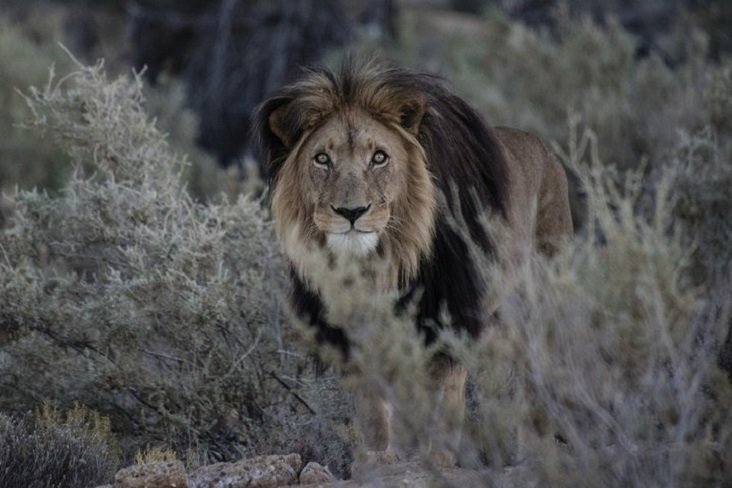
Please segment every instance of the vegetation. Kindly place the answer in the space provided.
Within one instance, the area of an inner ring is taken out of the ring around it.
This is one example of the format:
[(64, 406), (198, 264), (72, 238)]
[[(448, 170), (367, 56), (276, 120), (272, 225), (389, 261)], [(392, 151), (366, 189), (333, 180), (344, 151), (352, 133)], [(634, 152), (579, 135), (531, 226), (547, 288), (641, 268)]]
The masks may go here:
[[(723, 406), (731, 399), (732, 389), (723, 371), (717, 367), (717, 354), (729, 329), (730, 291), (706, 294), (688, 286), (688, 271), (696, 267), (673, 216), (678, 167), (667, 168), (656, 184), (647, 219), (638, 217), (643, 180), (637, 172), (620, 177), (598, 160), (592, 132), (576, 133), (572, 124), (569, 145), (560, 152), (569, 166), (578, 170), (587, 193), (588, 229), (551, 263), (535, 263), (525, 270), (515, 291), (507, 296), (501, 313), (506, 327), (489, 333), (480, 347), (488, 354), (473, 355), (477, 381), (489, 387), (476, 387), (479, 438), (488, 443), (493, 458), (505, 462), (506, 449), (496, 445), (495, 434), (508, 426), (514, 429), (497, 438), (504, 439), (518, 431), (518, 455), (536, 461), (536, 475), (542, 484), (554, 485), (633, 486), (689, 486), (725, 484), (728, 480), (725, 470), (732, 460), (723, 446), (730, 444), (730, 412)], [(504, 400), (507, 384), (512, 384), (511, 395)], [(489, 364), (500, 364), (504, 367), (490, 369)]]
[[(32, 41), (21, 29), (0, 21), (0, 93), (2, 140), (0, 144), (1, 227), (0, 236), (0, 464), (0, 486), (82, 486), (109, 481), (115, 468), (138, 459), (182, 459), (189, 465), (294, 450), (346, 477), (354, 447), (352, 406), (330, 370), (318, 376), (301, 338), (309, 333), (286, 311), (286, 269), (263, 204), (254, 192), (217, 196), (227, 178), (194, 144), (198, 122), (185, 105), (184, 88), (173, 78), (149, 89), (135, 73), (108, 78), (103, 65), (84, 66), (44, 40)], [(514, 468), (520, 484), (565, 485), (697, 486), (729, 484), (732, 471), (732, 387), (718, 360), (728, 351), (732, 295), (732, 59), (709, 60), (702, 30), (682, 38), (687, 50), (672, 67), (656, 56), (637, 57), (636, 40), (618, 25), (566, 20), (557, 32), (535, 31), (490, 9), (479, 19), (413, 11), (404, 12), (401, 41), (387, 48), (400, 62), (440, 72), (492, 121), (531, 130), (552, 141), (573, 178), (575, 213), (581, 225), (576, 239), (553, 261), (534, 260), (515, 276), (504, 276), (486, 259), (485, 278), (504, 293), (500, 325), (490, 328), (477, 344), (446, 336), (444, 342), (470, 369), (469, 416), (460, 459), (465, 467)], [(356, 348), (353, 366), (366, 375), (347, 375), (345, 382), (372, 381), (390, 392), (401, 434), (418, 449), (430, 420), (423, 368), (439, 349), (424, 351), (406, 316), (395, 317), (388, 299), (378, 300), (360, 283), (357, 269), (341, 277), (354, 292), (336, 313), (368, 347)], [(60, 76), (46, 74), (53, 61)]]
[(116, 442), (111, 434), (109, 420), (78, 405), (63, 415), (46, 404), (34, 415), (16, 419), (0, 413), (0, 467), (0, 486), (22, 486), (30, 488), (41, 488), (63, 486), (94, 486), (112, 478), (118, 462), (115, 450)]
[(18, 126), (27, 116), (25, 103), (15, 90), (34, 85), (42, 85), (47, 78), (49, 68), (53, 66), (58, 70), (66, 71), (69, 66), (68, 58), (62, 51), (50, 44), (38, 46), (7, 21), (0, 17), (0, 62), (3, 66), (0, 76), (0, 104), (3, 108), (0, 114), (0, 130), (3, 135), (0, 145), (0, 188), (7, 191), (17, 184), (23, 188), (30, 188), (37, 184), (53, 191), (59, 189), (65, 181), (64, 174), (69, 164), (68, 159), (59, 149), (51, 144), (39, 144), (37, 135), (24, 130)]

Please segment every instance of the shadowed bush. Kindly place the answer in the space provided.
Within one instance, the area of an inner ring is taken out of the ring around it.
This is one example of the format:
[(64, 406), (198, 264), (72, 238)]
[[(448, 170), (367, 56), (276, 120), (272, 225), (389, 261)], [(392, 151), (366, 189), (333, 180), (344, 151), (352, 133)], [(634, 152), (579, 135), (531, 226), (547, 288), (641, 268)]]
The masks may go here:
[(732, 210), (732, 165), (732, 63), (728, 62), (713, 73), (708, 89), (704, 94), (706, 113), (704, 128), (692, 131), (680, 131), (672, 165), (676, 170), (674, 188), (677, 198), (673, 214), (687, 227), (689, 243), (694, 246), (694, 268), (692, 276), (696, 283), (708, 287), (729, 286), (732, 274), (732, 222), (729, 217)]
[(113, 446), (114, 441), (109, 430), (109, 421), (95, 413), (77, 406), (64, 416), (47, 406), (33, 418), (28, 416), (19, 419), (0, 414), (0, 486), (36, 488), (70, 488), (95, 486), (111, 479), (116, 469), (118, 460)]
[[(68, 175), (69, 160), (54, 144), (39, 140), (36, 135), (18, 126), (28, 117), (25, 105), (16, 90), (24, 89), (30, 85), (42, 85), (46, 79), (49, 67), (53, 65), (64, 72), (71, 64), (63, 52), (49, 42), (39, 44), (31, 40), (18, 28), (12, 25), (5, 19), (0, 16), (0, 64), (3, 68), (0, 72), (0, 128), (0, 190), (10, 190), (16, 185), (26, 189), (38, 186), (56, 190), (63, 186)], [(0, 212), (0, 224), (3, 216)]]

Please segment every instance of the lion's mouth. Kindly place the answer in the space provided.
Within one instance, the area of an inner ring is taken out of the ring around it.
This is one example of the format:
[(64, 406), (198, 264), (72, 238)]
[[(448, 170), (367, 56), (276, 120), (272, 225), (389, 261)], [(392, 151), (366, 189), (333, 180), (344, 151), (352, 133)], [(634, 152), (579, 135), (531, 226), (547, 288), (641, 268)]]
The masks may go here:
[(374, 251), (378, 244), (379, 238), (376, 232), (362, 230), (351, 228), (345, 232), (337, 233), (328, 233), (326, 239), (327, 247), (336, 254), (359, 257), (368, 255)]
[(327, 234), (339, 235), (358, 234), (378, 234), (379, 230), (378, 228), (374, 228), (370, 225), (356, 221), (358, 222), (352, 223), (337, 222), (337, 224), (329, 223), (331, 225), (324, 225), (320, 227), (321, 231)]

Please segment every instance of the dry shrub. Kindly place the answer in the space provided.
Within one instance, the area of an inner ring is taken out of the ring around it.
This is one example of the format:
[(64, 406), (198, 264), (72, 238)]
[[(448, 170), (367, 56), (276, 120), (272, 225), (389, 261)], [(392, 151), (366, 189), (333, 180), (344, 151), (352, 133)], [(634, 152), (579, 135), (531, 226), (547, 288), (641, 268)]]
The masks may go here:
[(135, 455), (134, 460), (135, 464), (139, 465), (151, 463), (164, 462), (172, 462), (177, 460), (176, 453), (169, 449), (165, 450), (155, 447), (156, 448), (147, 449), (143, 451), (138, 451)]
[(671, 164), (675, 169), (674, 191), (677, 196), (673, 214), (687, 227), (687, 239), (694, 247), (694, 266), (692, 277), (696, 283), (707, 287), (728, 286), (732, 275), (732, 222), (729, 217), (732, 210), (732, 162), (732, 63), (727, 62), (713, 73), (708, 88), (704, 94), (706, 115), (702, 129), (679, 132), (679, 140)]
[[(311, 399), (319, 399), (317, 410), (328, 414), (331, 427), (338, 433), (337, 449), (332, 448), (320, 455), (337, 474), (349, 476), (351, 460), (364, 453), (361, 433), (352, 404), (359, 401), (359, 394), (379, 394), (395, 406), (393, 419), (398, 442), (392, 447), (418, 457), (426, 451), (433, 404), (428, 372), (431, 360), (439, 355), (442, 343), (429, 348), (424, 347), (423, 338), (415, 333), (414, 311), (410, 305), (401, 313), (395, 313), (396, 293), (374, 290), (373, 278), (377, 269), (363, 267), (345, 258), (335, 261), (325, 253), (309, 256), (313, 261), (307, 268), (319, 270), (322, 275), (315, 281), (322, 285), (321, 294), (334, 297), (326, 301), (334, 306), (326, 310), (328, 323), (336, 324), (344, 330), (350, 342), (349, 359), (345, 362), (342, 350), (324, 343), (318, 346), (315, 337), (315, 329), (292, 314), (290, 321), (306, 341), (305, 347), (316, 348), (324, 364), (333, 365), (330, 379), (334, 373), (345, 391), (324, 389), (325, 383), (320, 383), (318, 395), (310, 394)], [(359, 478), (360, 482), (379, 484), (379, 479)], [(345, 392), (347, 402), (342, 399)]]
[(43, 409), (38, 411), (35, 417), (27, 416), (19, 419), (0, 414), (0, 486), (36, 488), (74, 488), (84, 486), (95, 486), (109, 480), (116, 470), (118, 461), (114, 438), (110, 431), (109, 420), (78, 405), (64, 415), (45, 404)]
[[(30, 86), (42, 86), (46, 80), (50, 66), (63, 76), (73, 69), (73, 60), (58, 43), (63, 38), (60, 26), (41, 25), (43, 36), (36, 32), (34, 25), (13, 25), (0, 14), (0, 64), (4, 67), (0, 75), (0, 104), (3, 108), (0, 118), (0, 129), (4, 135), (0, 143), (0, 189), (10, 194), (17, 185), (22, 189), (40, 188), (54, 193), (65, 186), (70, 176), (71, 166), (68, 155), (50, 138), (40, 138), (36, 132), (27, 129), (24, 124), (29, 116), (27, 105), (19, 92)], [(163, 77), (155, 86), (144, 85), (146, 111), (155, 121), (155, 125), (165, 133), (168, 143), (175, 151), (187, 154), (190, 164), (186, 165), (184, 175), (190, 193), (199, 200), (215, 199), (222, 190), (233, 197), (239, 188), (243, 174), (226, 174), (219, 169), (212, 157), (194, 144), (199, 133), (199, 120), (187, 104), (185, 90), (181, 82)], [(0, 224), (9, 212), (0, 209)], [(248, 187), (256, 188), (257, 182), (251, 181)], [(85, 169), (93, 171), (93, 164)], [(62, 22), (56, 18), (53, 22)]]
[(80, 69), (61, 80), (51, 79), (44, 89), (32, 89), (26, 99), (35, 117), (32, 125), (64, 146), (75, 163), (74, 174), (58, 199), (37, 191), (19, 192), (11, 226), (0, 234), (0, 368), (1, 408), (6, 411), (26, 410), (47, 397), (63, 406), (77, 400), (111, 416), (116, 431), (125, 433), (130, 450), (148, 443), (170, 446), (182, 454), (190, 448), (203, 458), (235, 459), (244, 453), (278, 448), (287, 442), (272, 433), (288, 415), (299, 411), (291, 395), (269, 376), (271, 371), (296, 372), (308, 363), (285, 355), (286, 332), (282, 330), (279, 289), (283, 271), (270, 228), (259, 203), (242, 196), (236, 202), (204, 206), (193, 201), (180, 180), (186, 161), (170, 151), (163, 135), (154, 127), (143, 109), (140, 78), (107, 80), (99, 65)]

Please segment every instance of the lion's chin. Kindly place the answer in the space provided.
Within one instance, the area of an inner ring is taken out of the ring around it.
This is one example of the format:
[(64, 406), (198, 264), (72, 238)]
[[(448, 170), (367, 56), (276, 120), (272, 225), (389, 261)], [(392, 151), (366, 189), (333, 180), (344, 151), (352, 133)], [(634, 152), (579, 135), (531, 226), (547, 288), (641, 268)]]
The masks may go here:
[(361, 257), (367, 256), (375, 250), (378, 244), (379, 238), (376, 232), (364, 232), (350, 231), (345, 233), (329, 233), (326, 240), (328, 249), (338, 255), (346, 256)]

